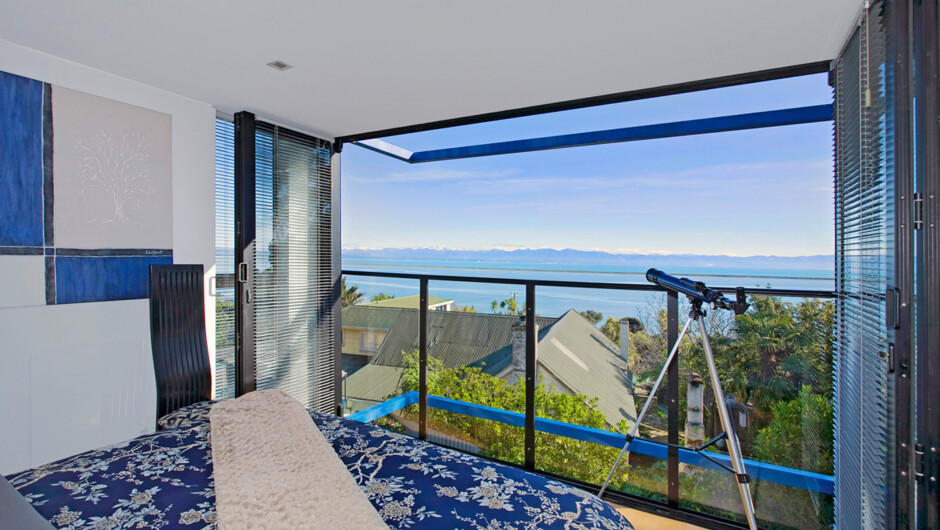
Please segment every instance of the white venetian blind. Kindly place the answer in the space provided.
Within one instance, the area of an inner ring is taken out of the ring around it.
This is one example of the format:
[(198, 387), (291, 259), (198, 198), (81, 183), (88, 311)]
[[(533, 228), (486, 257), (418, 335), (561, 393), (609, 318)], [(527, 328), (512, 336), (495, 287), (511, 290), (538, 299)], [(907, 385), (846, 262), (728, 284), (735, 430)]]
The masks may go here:
[(331, 146), (328, 142), (259, 122), (256, 134), (256, 233), (253, 299), (257, 389), (283, 389), (310, 408), (328, 412), (333, 408), (335, 367), (330, 273), (331, 259)]
[(865, 18), (837, 62), (835, 81), (835, 169), (837, 327), (835, 339), (835, 494), (837, 526), (841, 528), (885, 528), (889, 432), (891, 421), (888, 415), (891, 396), (886, 362), (887, 328), (885, 321), (885, 291), (888, 278), (890, 235), (893, 228), (889, 198), (893, 198), (892, 172), (887, 171), (890, 130), (886, 129), (885, 88), (884, 40), (880, 17), (872, 16), (869, 23)]
[(215, 279), (216, 302), (215, 306), (216, 334), (215, 340), (216, 346), (214, 395), (216, 399), (234, 398), (234, 383), (235, 379), (234, 362), (235, 331), (234, 254), (235, 239), (234, 234), (235, 222), (234, 203), (234, 124), (229, 121), (216, 119), (215, 182), (216, 186), (215, 205), (216, 220), (215, 237), (216, 260)]

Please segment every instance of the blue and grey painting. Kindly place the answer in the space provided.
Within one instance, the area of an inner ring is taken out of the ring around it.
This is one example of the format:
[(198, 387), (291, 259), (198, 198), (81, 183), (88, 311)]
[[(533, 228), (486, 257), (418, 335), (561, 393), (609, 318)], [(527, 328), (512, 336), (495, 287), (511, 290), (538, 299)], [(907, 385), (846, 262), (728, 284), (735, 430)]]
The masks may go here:
[(44, 241), (43, 234), (43, 217), (44, 213), (43, 194), (43, 86), (41, 82), (0, 71), (0, 246), (42, 246)]
[[(83, 249), (61, 249), (54, 246), (52, 230), (54, 211), (51, 193), (54, 178), (51, 162), (51, 142), (52, 134), (50, 86), (38, 81), (0, 71), (0, 252), (0, 260), (3, 254), (45, 255), (46, 259), (35, 264), (46, 269), (46, 304), (76, 303), (145, 298), (149, 297), (149, 264), (171, 264), (173, 260), (171, 250), (135, 249), (119, 250)], [(49, 151), (44, 153), (44, 140)]]

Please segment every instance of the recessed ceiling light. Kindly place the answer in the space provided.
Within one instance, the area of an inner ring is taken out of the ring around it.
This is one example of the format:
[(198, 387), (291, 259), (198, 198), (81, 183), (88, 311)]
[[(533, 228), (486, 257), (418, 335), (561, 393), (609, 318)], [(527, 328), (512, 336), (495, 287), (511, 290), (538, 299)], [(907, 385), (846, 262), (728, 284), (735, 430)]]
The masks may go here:
[(267, 66), (271, 67), (277, 70), (282, 71), (292, 68), (293, 66), (279, 60), (276, 60), (271, 62), (267, 63)]

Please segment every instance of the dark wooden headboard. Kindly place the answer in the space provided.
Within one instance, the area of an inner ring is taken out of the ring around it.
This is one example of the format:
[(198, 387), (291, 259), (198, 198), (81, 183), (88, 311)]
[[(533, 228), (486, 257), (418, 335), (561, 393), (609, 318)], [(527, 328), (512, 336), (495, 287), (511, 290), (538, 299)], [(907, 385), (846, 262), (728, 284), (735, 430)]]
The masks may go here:
[(150, 265), (150, 308), (152, 351), (157, 387), (157, 419), (182, 407), (211, 398), (211, 371), (209, 363), (205, 319), (202, 265), (174, 265)]

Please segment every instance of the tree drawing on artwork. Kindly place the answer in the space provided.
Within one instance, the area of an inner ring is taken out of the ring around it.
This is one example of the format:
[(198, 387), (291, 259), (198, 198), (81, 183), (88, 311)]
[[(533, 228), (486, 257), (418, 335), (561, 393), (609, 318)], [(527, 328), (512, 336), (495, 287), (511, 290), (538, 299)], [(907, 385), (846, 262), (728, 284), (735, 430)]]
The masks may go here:
[(150, 143), (147, 137), (136, 133), (123, 133), (110, 130), (100, 130), (97, 134), (77, 140), (76, 147), (78, 158), (78, 175), (81, 185), (79, 199), (86, 203), (90, 194), (101, 193), (108, 197), (113, 203), (113, 211), (90, 222), (127, 223), (142, 224), (132, 215), (141, 208), (141, 200), (150, 194)]

